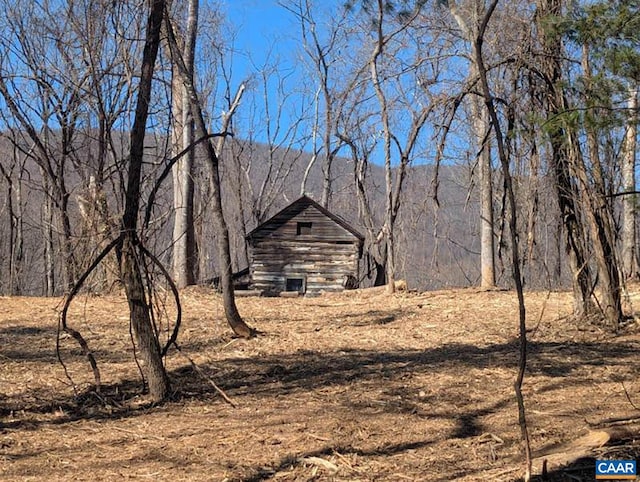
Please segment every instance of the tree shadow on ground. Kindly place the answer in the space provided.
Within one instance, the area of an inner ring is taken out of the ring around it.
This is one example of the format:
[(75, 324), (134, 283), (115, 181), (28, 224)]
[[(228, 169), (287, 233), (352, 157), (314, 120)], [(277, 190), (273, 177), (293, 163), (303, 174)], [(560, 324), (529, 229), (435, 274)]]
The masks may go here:
[(57, 329), (53, 327), (41, 328), (43, 327), (19, 326), (8, 326), (0, 328), (0, 343), (2, 359), (6, 360), (22, 362), (23, 361), (46, 362), (55, 360), (55, 349), (52, 345), (51, 340), (55, 340)]
[(57, 333), (55, 328), (48, 328), (25, 326), (8, 326), (6, 327), (0, 328), (0, 337), (6, 336), (9, 337), (27, 337), (49, 335)]
[[(541, 474), (536, 475), (531, 478), (531, 482), (565, 482), (584, 481), (595, 480), (595, 466), (596, 460), (591, 457), (585, 457), (579, 459), (565, 467), (554, 470)], [(521, 478), (518, 482), (523, 481)]]
[(347, 322), (342, 324), (342, 326), (365, 327), (380, 325), (385, 325), (412, 315), (416, 311), (407, 307), (403, 308), (390, 310), (370, 310), (366, 312), (357, 312), (341, 314), (340, 319)]
[[(426, 350), (402, 350), (381, 352), (373, 350), (342, 350), (330, 352), (303, 350), (290, 354), (281, 354), (256, 358), (230, 358), (200, 367), (213, 376), (222, 389), (231, 393), (259, 396), (281, 395), (300, 390), (316, 389), (325, 386), (346, 385), (358, 381), (376, 381), (423, 373), (436, 373), (446, 370), (458, 370), (498, 368), (516, 368), (518, 343), (514, 342), (478, 347), (474, 345), (454, 343)], [(529, 345), (530, 352), (529, 373), (553, 377), (566, 377), (575, 370), (604, 365), (613, 368), (617, 366), (629, 367), (640, 347), (637, 343), (622, 342), (592, 343), (564, 343), (534, 342)], [(201, 382), (193, 376), (191, 367), (186, 367), (171, 373), (181, 386), (188, 387), (190, 392), (196, 391)]]
[[(15, 362), (43, 362), (58, 363), (55, 342), (58, 332), (57, 327), (8, 326), (0, 329), (0, 345), (2, 349), (1, 355), (4, 360)], [(122, 350), (111, 351), (107, 348), (96, 348), (89, 343), (92, 353), (99, 363), (104, 362), (109, 363), (130, 361), (130, 354)], [(81, 347), (71, 336), (65, 333), (60, 333), (60, 350), (63, 358), (84, 357)]]
[[(532, 482), (564, 482), (587, 481), (595, 480), (596, 468), (596, 459), (592, 457), (582, 457), (563, 467), (548, 471), (542, 474), (534, 475), (531, 479)], [(633, 439), (618, 441), (618, 445), (608, 447), (601, 449), (602, 453), (598, 456), (598, 460), (638, 460), (640, 457), (640, 446)], [(519, 478), (518, 482), (522, 482), (524, 480)]]
[[(353, 327), (368, 327), (378, 325), (384, 325), (401, 320), (418, 312), (410, 307), (402, 307), (404, 308), (393, 309), (361, 311), (341, 312), (336, 318), (332, 318), (332, 328)], [(298, 322), (302, 323), (308, 319), (302, 315), (300, 318), (289, 317), (289, 320), (294, 323)], [(253, 320), (257, 326), (262, 325), (261, 321), (263, 317), (257, 317)], [(312, 330), (317, 331), (322, 330), (323, 324), (318, 323)], [(264, 317), (265, 320), (269, 320), (269, 317)]]
[[(329, 352), (302, 350), (294, 353), (255, 357), (223, 359), (200, 366), (198, 371), (188, 364), (169, 373), (175, 391), (174, 400), (208, 400), (217, 395), (217, 391), (205, 378), (212, 380), (231, 397), (276, 397), (302, 391), (306, 392), (328, 387), (343, 386), (355, 391), (354, 383), (378, 385), (385, 382), (418, 375), (435, 375), (447, 371), (454, 376), (470, 369), (515, 368), (517, 361), (517, 341), (480, 347), (469, 344), (453, 343), (425, 350), (400, 350), (383, 352), (372, 350), (344, 350)], [(583, 369), (604, 364), (614, 369), (618, 366), (634, 366), (639, 347), (637, 343), (614, 340), (600, 343), (566, 343), (532, 342), (530, 346), (531, 360), (528, 367), (529, 373), (562, 378), (562, 387), (589, 383), (595, 381)], [(52, 398), (50, 392), (35, 393), (34, 401), (26, 406), (20, 395), (0, 400), (0, 417), (23, 410), (36, 413), (64, 412), (65, 416), (56, 418), (56, 424), (86, 418), (121, 418), (135, 416), (138, 411), (143, 413), (149, 406), (142, 406), (144, 410), (132, 410), (126, 402), (140, 395), (140, 379), (129, 379), (115, 385), (103, 385), (100, 395), (90, 391), (76, 396)], [(444, 416), (457, 417), (460, 436), (477, 434), (476, 420), (482, 413), (453, 412)], [(411, 397), (399, 395), (409, 406), (400, 407), (389, 404), (390, 410), (411, 410)], [(20, 421), (0, 422), (0, 428), (18, 428)], [(576, 369), (581, 369), (580, 377), (564, 379)], [(436, 391), (431, 397), (437, 398), (441, 395)]]
[(297, 457), (291, 456), (285, 456), (278, 462), (269, 467), (261, 467), (255, 470), (255, 473), (236, 480), (239, 482), (262, 482), (270, 479), (276, 477), (278, 473), (292, 468), (304, 464), (306, 459), (313, 457), (324, 457), (333, 455), (337, 453), (342, 456), (355, 455), (361, 457), (384, 456), (391, 456), (410, 451), (426, 447), (434, 443), (436, 440), (419, 440), (419, 441), (400, 443), (402, 444), (388, 444), (382, 447), (369, 450), (358, 449), (351, 446), (330, 446), (311, 452), (306, 453)]

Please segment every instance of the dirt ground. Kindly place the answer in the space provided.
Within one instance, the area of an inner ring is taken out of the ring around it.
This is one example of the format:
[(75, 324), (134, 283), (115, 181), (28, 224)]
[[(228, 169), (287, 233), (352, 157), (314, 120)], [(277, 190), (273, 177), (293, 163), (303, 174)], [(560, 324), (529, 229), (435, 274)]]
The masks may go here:
[[(244, 318), (262, 334), (253, 340), (234, 339), (225, 325), (219, 295), (200, 287), (182, 292), (184, 315), (179, 344), (182, 351), (170, 350), (166, 362), (175, 394), (170, 402), (155, 407), (146, 403), (130, 337), (127, 304), (120, 295), (80, 298), (73, 306), (69, 324), (85, 336), (98, 361), (102, 382), (101, 393), (92, 392), (93, 375), (75, 340), (62, 336), (59, 351), (67, 373), (56, 356), (56, 331), (61, 299), (0, 298), (0, 480), (56, 480), (323, 481), (515, 481), (523, 476), (523, 452), (513, 385), (517, 370), (517, 301), (513, 292), (466, 290), (395, 294), (360, 291), (308, 299), (240, 298), (237, 303)], [(548, 480), (593, 480), (593, 458), (638, 458), (640, 419), (640, 326), (633, 320), (616, 336), (588, 323), (577, 323), (571, 318), (569, 293), (528, 293), (526, 297), (530, 346), (524, 390), (535, 472), (539, 474), (547, 458)], [(640, 308), (640, 288), (635, 286), (626, 300), (628, 309)], [(157, 321), (166, 338), (167, 322)], [(224, 400), (215, 387), (223, 391), (234, 406)], [(556, 467), (571, 463), (564, 471)]]

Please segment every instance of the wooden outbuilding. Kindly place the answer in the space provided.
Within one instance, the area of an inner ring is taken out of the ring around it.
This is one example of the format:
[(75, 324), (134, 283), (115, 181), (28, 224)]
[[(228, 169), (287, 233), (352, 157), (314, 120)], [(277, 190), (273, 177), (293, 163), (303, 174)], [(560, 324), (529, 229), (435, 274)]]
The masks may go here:
[(307, 196), (303, 196), (246, 235), (250, 250), (250, 288), (261, 291), (266, 295), (276, 295), (286, 292), (296, 292), (300, 294), (316, 295), (324, 291), (342, 291), (345, 287), (354, 288), (358, 277), (359, 263), (362, 253), (364, 237), (340, 217), (332, 213)]

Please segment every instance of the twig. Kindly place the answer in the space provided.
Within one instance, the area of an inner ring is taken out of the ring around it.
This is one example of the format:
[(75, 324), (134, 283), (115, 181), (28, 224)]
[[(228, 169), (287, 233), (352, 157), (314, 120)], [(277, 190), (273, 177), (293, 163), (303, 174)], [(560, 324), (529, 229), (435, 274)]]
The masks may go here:
[(237, 339), (238, 338), (234, 338), (232, 339), (227, 343), (223, 346), (222, 346), (221, 350), (222, 350), (234, 343)]
[(511, 474), (519, 470), (519, 468), (517, 467), (511, 467), (509, 468), (496, 473), (492, 473), (491, 476), (494, 480), (501, 480), (503, 475)]
[(334, 455), (340, 459), (349, 469), (353, 469), (354, 468), (350, 461), (344, 456), (338, 452), (334, 450), (333, 452), (333, 456)]
[(546, 310), (548, 302), (552, 293), (551, 290), (548, 290), (539, 314), (535, 327), (530, 330), (531, 335), (534, 336), (537, 332), (539, 328)]
[(147, 256), (160, 270), (165, 277), (169, 285), (173, 295), (176, 306), (177, 313), (173, 331), (169, 339), (163, 348), (160, 356), (166, 356), (169, 347), (176, 342), (181, 324), (182, 312), (178, 289), (169, 273), (163, 264), (149, 251), (140, 242), (139, 247), (143, 254)]
[(610, 418), (593, 423), (585, 419), (585, 420), (589, 426), (598, 427), (609, 427), (621, 425), (634, 424), (640, 421), (640, 416), (635, 417), (618, 417)]
[(478, 437), (477, 443), (484, 443), (488, 442), (493, 441), (500, 445), (504, 444), (504, 440), (498, 436), (492, 433), (485, 433)]
[(303, 457), (298, 459), (298, 462), (312, 465), (323, 468), (329, 471), (329, 472), (334, 473), (338, 471), (339, 467), (333, 463), (322, 458), (313, 456)]
[(630, 396), (624, 384), (624, 382), (620, 382), (622, 386), (626, 397), (632, 407), (637, 410), (640, 410), (640, 408), (636, 405), (635, 405)]
[(413, 477), (407, 476), (403, 474), (399, 473), (395, 473), (391, 475), (394, 477), (396, 477), (407, 480), (415, 480), (415, 478)]
[(187, 355), (184, 353), (175, 341), (173, 344), (178, 352), (188, 360), (195, 371), (208, 381), (211, 386), (222, 396), (222, 398), (234, 408), (237, 408), (237, 406), (226, 394), (209, 376), (205, 374), (203, 370)]

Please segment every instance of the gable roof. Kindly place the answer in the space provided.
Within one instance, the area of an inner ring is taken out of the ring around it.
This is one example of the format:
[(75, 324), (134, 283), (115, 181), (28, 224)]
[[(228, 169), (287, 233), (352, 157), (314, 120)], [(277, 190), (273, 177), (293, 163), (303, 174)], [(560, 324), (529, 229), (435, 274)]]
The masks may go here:
[(275, 223), (282, 224), (297, 215), (309, 206), (313, 207), (329, 218), (337, 224), (346, 230), (359, 240), (360, 244), (365, 240), (364, 236), (347, 223), (344, 219), (328, 210), (308, 196), (304, 195), (293, 202), (263, 223), (252, 230), (246, 237), (247, 240), (251, 239), (266, 226)]

